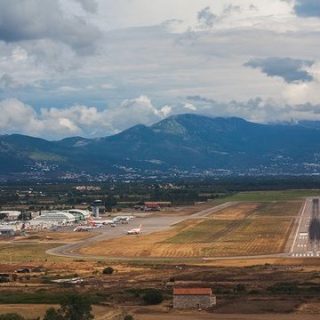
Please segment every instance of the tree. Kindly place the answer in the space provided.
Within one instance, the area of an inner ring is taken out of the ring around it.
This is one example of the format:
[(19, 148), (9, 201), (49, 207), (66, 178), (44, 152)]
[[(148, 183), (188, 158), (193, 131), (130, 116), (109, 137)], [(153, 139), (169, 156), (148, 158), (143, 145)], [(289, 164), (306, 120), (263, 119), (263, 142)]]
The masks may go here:
[(25, 318), (20, 315), (16, 313), (8, 313), (0, 315), (0, 320), (25, 320)]
[(146, 289), (142, 297), (145, 303), (145, 304), (150, 305), (160, 304), (163, 300), (163, 296), (161, 292), (162, 291), (160, 291), (156, 289), (150, 288), (151, 289)]
[(44, 317), (43, 320), (63, 320), (63, 318), (61, 314), (57, 310), (53, 308), (49, 308), (46, 312)]
[(74, 294), (76, 295), (71, 295), (66, 297), (62, 303), (60, 308), (57, 312), (62, 315), (61, 319), (66, 320), (89, 320), (94, 319), (94, 317), (91, 313), (92, 309), (91, 304), (91, 300), (86, 297), (79, 295)]

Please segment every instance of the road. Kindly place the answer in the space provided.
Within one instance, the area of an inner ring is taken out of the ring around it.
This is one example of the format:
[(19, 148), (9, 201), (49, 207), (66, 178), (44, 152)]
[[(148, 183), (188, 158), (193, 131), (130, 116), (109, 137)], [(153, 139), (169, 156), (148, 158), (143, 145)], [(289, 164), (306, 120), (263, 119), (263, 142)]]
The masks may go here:
[[(106, 257), (97, 257), (84, 255), (78, 253), (81, 248), (89, 246), (97, 242), (108, 240), (125, 236), (128, 230), (136, 228), (142, 223), (142, 231), (143, 235), (165, 230), (180, 222), (190, 219), (194, 219), (203, 218), (216, 212), (236, 204), (236, 202), (228, 202), (223, 204), (199, 211), (191, 215), (179, 216), (172, 216), (157, 214), (152, 214), (144, 218), (140, 218), (138, 217), (130, 221), (130, 224), (120, 224), (115, 227), (107, 226), (94, 230), (98, 235), (92, 237), (75, 243), (72, 243), (48, 250), (46, 253), (52, 255), (64, 257), (83, 259), (90, 258), (102, 259)], [(131, 237), (135, 237), (135, 235), (131, 235)]]
[(310, 230), (310, 224), (314, 222), (319, 216), (319, 209), (315, 205), (314, 198), (307, 198), (303, 207), (300, 213), (299, 221), (298, 225), (292, 246), (290, 252), (290, 257), (320, 257), (320, 240), (311, 241), (310, 238), (312, 238), (312, 230)]

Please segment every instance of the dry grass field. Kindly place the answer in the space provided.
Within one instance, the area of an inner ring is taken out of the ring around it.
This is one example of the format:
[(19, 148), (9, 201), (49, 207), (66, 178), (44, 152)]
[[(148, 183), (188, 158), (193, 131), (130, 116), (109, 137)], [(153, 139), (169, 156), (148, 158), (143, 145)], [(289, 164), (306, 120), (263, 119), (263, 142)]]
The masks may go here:
[(283, 252), (288, 238), (291, 232), (296, 217), (302, 205), (302, 201), (296, 200), (294, 201), (266, 202), (244, 202), (217, 212), (208, 217), (204, 218), (186, 220), (167, 230), (147, 235), (129, 236), (101, 242), (81, 249), (81, 253), (91, 255), (115, 257), (177, 257), (181, 258), (190, 257), (221, 257), (255, 255), (274, 254)]
[[(18, 304), (20, 305), (12, 304), (5, 305), (0, 305), (0, 314), (5, 313), (17, 313), (26, 316), (30, 319), (35, 319), (38, 317), (43, 317), (47, 309), (52, 308), (50, 307), (58, 308), (58, 305), (54, 305), (34, 304), (33, 305), (27, 304)], [(93, 306), (93, 313), (96, 320), (103, 320), (114, 319), (117, 315), (122, 314), (117, 309), (104, 306)]]
[(0, 252), (1, 262), (11, 263), (41, 263), (48, 262), (63, 261), (62, 258), (47, 255), (46, 250), (54, 248), (62, 244), (67, 243), (75, 242), (94, 236), (94, 234), (90, 233), (61, 232), (31, 232), (25, 237), (18, 238), (13, 241), (0, 241)]
[(135, 314), (134, 317), (135, 319), (140, 320), (192, 320), (196, 319), (199, 320), (275, 320), (273, 319), (282, 320), (317, 320), (319, 316), (318, 314), (289, 314), (210, 314), (203, 312), (197, 312), (199, 313), (191, 312), (176, 312), (174, 313), (157, 313)]
[(59, 243), (67, 243), (74, 242), (89, 238), (95, 235), (91, 233), (73, 232), (54, 232), (46, 231), (40, 232), (33, 231), (27, 233), (29, 234), (25, 237), (21, 237), (21, 238), (14, 241), (21, 241), (23, 242), (28, 241), (48, 242), (48, 243), (52, 242)]
[(47, 250), (55, 247), (59, 244), (55, 243), (50, 244), (48, 243), (10, 243), (6, 244), (4, 243), (0, 243), (0, 250), (1, 262), (12, 263), (27, 263), (34, 262), (38, 263), (42, 262), (42, 263), (48, 260), (56, 261), (60, 259), (56, 257), (48, 257), (45, 252)]

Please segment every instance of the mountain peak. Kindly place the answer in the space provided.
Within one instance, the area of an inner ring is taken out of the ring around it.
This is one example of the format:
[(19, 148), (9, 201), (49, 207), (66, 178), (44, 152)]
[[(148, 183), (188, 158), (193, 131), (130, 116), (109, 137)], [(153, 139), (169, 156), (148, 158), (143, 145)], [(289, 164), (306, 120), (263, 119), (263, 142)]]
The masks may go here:
[(187, 131), (187, 129), (181, 123), (182, 116), (187, 116), (185, 115), (175, 115), (161, 121), (157, 123), (150, 127), (156, 132), (164, 132), (169, 134), (180, 135), (185, 135)]
[(221, 132), (222, 131), (232, 131), (236, 129), (240, 128), (249, 124), (246, 120), (240, 118), (234, 117), (225, 118), (223, 117), (217, 117), (215, 118), (202, 115), (194, 114), (187, 113), (187, 114), (174, 115), (163, 120), (153, 125), (151, 128), (156, 131), (160, 131), (180, 136), (190, 134), (192, 135), (196, 132), (202, 131), (204, 132), (208, 130), (211, 131), (213, 130)]

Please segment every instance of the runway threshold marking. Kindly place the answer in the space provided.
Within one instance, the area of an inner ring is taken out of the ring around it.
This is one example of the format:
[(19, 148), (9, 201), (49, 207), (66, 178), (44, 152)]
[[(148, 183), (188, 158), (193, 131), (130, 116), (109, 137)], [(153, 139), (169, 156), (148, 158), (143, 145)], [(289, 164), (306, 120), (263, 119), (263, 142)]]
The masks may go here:
[(306, 199), (303, 207), (300, 214), (299, 221), (297, 229), (293, 243), (291, 247), (290, 253), (293, 253), (293, 250), (298, 236), (301, 225), (303, 220), (303, 216), (305, 211), (308, 200), (309, 199)]

